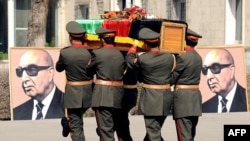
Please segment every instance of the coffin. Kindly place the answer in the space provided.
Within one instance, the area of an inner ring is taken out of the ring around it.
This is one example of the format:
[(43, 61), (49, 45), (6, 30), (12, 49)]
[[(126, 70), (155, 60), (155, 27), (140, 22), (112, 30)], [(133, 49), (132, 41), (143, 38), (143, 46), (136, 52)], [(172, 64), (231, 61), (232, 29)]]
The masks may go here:
[(161, 38), (160, 36), (161, 42), (160, 49), (167, 52), (176, 53), (182, 52), (184, 51), (185, 43), (185, 37), (187, 25), (185, 22), (162, 19), (153, 19), (131, 20), (133, 21), (126, 19), (85, 19), (83, 20), (76, 20), (76, 22), (80, 23), (82, 27), (86, 30), (89, 49), (94, 49), (99, 47), (99, 41), (98, 37), (95, 33), (95, 29), (99, 27), (104, 27), (104, 28), (116, 30), (117, 32), (115, 40), (116, 46), (119, 50), (126, 51), (137, 41), (138, 43), (138, 48), (142, 50), (145, 46), (143, 41), (140, 41), (138, 37), (138, 33), (141, 28), (146, 27), (150, 28), (155, 31), (161, 33)]

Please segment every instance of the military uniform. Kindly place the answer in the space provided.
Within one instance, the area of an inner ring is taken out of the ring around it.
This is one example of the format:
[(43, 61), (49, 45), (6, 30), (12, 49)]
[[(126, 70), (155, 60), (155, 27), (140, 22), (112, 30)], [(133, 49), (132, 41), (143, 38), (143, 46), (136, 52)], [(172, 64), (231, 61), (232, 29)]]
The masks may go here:
[(139, 32), (139, 37), (147, 44), (152, 48), (158, 48), (154, 51), (151, 51), (138, 54), (137, 55), (134, 47), (130, 48), (126, 57), (127, 64), (130, 68), (138, 71), (141, 75), (142, 87), (139, 104), (138, 110), (139, 114), (145, 115), (144, 116), (145, 123), (147, 134), (143, 141), (157, 141), (161, 140), (161, 129), (167, 116), (170, 112), (173, 101), (173, 94), (170, 90), (171, 73), (174, 66), (175, 59), (173, 55), (169, 53), (164, 52), (160, 52), (158, 47), (159, 43), (159, 38), (160, 34), (155, 32), (150, 29), (146, 28), (142, 28)]
[[(86, 71), (86, 67), (91, 57), (91, 55), (89, 51), (82, 46), (84, 45), (80, 44), (72, 43), (71, 47), (66, 47), (61, 49), (59, 58), (56, 64), (56, 70), (59, 72), (65, 71), (67, 80), (65, 88), (64, 107), (67, 108), (68, 115), (69, 121), (69, 128), (71, 133), (71, 137), (73, 141), (85, 141), (85, 138), (83, 128), (83, 113), (91, 106), (92, 90), (92, 83), (93, 75)], [(68, 32), (72, 35), (76, 34), (76, 36), (85, 32), (80, 26), (80, 25), (74, 22), (69, 22), (66, 28)], [(68, 132), (64, 130), (64, 136), (67, 136)], [(63, 123), (64, 128), (67, 128), (67, 124)], [(66, 122), (63, 119), (62, 122)], [(68, 129), (63, 129), (66, 130)]]
[(105, 40), (105, 42), (109, 42), (108, 44), (104, 43), (104, 46), (98, 49), (92, 50), (92, 57), (91, 62), (88, 66), (88, 70), (95, 72), (96, 76), (95, 84), (93, 92), (92, 104), (92, 108), (95, 110), (96, 118), (98, 129), (100, 136), (100, 140), (114, 140), (114, 133), (115, 129), (118, 124), (119, 120), (119, 111), (122, 107), (122, 101), (124, 93), (123, 84), (123, 75), (125, 68), (126, 63), (123, 56), (119, 50), (115, 48), (113, 44), (115, 32), (114, 30), (108, 30), (103, 28), (99, 28), (95, 30), (99, 36), (101, 40)]
[(137, 92), (138, 94), (137, 87), (137, 72), (127, 67), (123, 78), (124, 88), (124, 96), (122, 102), (122, 108), (119, 114), (120, 116), (119, 120), (120, 120), (119, 124), (116, 129), (118, 130), (116, 132), (121, 141), (133, 141), (130, 131), (130, 127), (129, 114), (130, 110), (135, 106), (136, 106), (137, 98)]
[(175, 83), (174, 101), (173, 110), (173, 117), (175, 121), (178, 139), (180, 141), (193, 141), (196, 133), (196, 127), (198, 123), (199, 116), (201, 116), (202, 112), (202, 97), (199, 88), (201, 68), (202, 68), (202, 57), (193, 49), (196, 45), (198, 40), (201, 36), (189, 29), (187, 31), (186, 44), (187, 42), (186, 52), (180, 56), (184, 62), (179, 64), (177, 61), (176, 70), (174, 73)]

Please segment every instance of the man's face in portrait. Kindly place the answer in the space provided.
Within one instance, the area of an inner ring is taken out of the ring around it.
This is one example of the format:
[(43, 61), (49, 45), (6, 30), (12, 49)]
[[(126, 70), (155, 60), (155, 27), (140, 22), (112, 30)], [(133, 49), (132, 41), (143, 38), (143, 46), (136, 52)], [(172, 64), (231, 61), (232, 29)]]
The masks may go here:
[(21, 78), (22, 86), (23, 89), (26, 95), (33, 98), (44, 97), (49, 93), (48, 90), (50, 86), (53, 81), (53, 77), (54, 73), (53, 64), (48, 58), (48, 54), (43, 51), (37, 50), (30, 50), (23, 54), (24, 55), (20, 58), (20, 62), (19, 65), (16, 69), (16, 73), (19, 78)]
[(229, 53), (228, 51), (217, 49), (219, 50), (213, 50), (209, 51), (205, 58), (202, 69), (202, 73), (207, 77), (207, 82), (208, 86), (213, 93), (220, 94), (228, 93), (231, 89), (231, 87), (234, 83), (234, 75), (235, 69), (233, 59)]

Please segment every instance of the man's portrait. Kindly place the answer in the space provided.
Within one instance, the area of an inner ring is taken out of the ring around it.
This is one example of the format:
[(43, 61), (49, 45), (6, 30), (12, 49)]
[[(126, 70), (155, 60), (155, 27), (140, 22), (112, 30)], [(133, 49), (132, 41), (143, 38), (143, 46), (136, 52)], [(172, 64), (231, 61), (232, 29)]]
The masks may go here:
[(34, 120), (47, 119), (60, 118), (65, 115), (63, 101), (64, 103), (64, 92), (65, 76), (57, 73), (55, 70), (55, 61), (59, 54), (59, 49), (32, 48), (10, 48), (10, 72), (11, 76), (10, 85), (11, 93), (12, 115), (12, 120)]
[(200, 54), (203, 58), (203, 63), (201, 75), (201, 79), (200, 88), (202, 95), (203, 99), (202, 110), (203, 113), (212, 113), (235, 112), (244, 112), (248, 111), (246, 88), (246, 68), (244, 48), (242, 47), (219, 47), (217, 48), (199, 48), (197, 49)]

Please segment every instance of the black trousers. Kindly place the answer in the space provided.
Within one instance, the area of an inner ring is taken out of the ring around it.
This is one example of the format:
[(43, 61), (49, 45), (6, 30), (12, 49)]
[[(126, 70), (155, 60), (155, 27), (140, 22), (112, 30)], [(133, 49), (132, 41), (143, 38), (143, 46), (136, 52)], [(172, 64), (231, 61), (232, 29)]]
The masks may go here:
[(122, 103), (122, 109), (118, 111), (121, 112), (117, 114), (119, 114), (119, 126), (116, 127), (116, 131), (117, 135), (120, 139), (120, 141), (133, 141), (130, 131), (130, 127), (129, 114), (130, 110), (136, 105), (137, 97), (137, 88), (129, 89), (125, 88), (124, 91), (125, 94)]
[(118, 112), (119, 117), (117, 123), (118, 121), (118, 125), (116, 127), (116, 133), (119, 141), (133, 141), (133, 140), (130, 133), (130, 126), (129, 115), (129, 111), (125, 110), (127, 109), (125, 109), (119, 110), (119, 114)]

